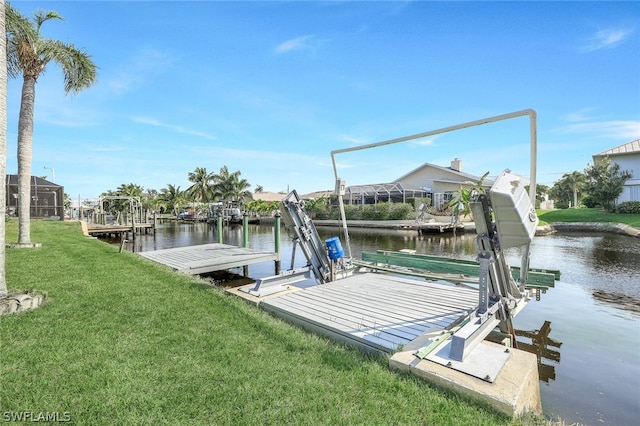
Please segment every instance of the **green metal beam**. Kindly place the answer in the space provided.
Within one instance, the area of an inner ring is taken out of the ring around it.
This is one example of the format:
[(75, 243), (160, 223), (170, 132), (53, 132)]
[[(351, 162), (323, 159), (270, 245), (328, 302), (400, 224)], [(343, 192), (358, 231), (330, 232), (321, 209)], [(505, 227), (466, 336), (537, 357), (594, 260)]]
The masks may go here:
[[(427, 271), (434, 273), (452, 274), (461, 276), (461, 278), (475, 277), (479, 276), (480, 267), (478, 263), (474, 261), (435, 256), (394, 252), (386, 252), (368, 253), (362, 252), (362, 260), (376, 263), (388, 266), (396, 266), (410, 268)], [(554, 287), (556, 277), (555, 273), (539, 272), (530, 269), (527, 286), (533, 288), (545, 288)], [(512, 267), (511, 271), (513, 278), (517, 280), (519, 277), (519, 268)], [(441, 279), (449, 279), (442, 276)]]

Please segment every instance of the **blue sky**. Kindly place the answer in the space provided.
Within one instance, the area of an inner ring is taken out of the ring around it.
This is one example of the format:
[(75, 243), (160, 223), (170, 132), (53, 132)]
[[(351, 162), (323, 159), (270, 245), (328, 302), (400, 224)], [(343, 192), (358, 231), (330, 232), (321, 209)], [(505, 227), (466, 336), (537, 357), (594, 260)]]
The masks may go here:
[[(640, 137), (640, 2), (345, 2), (91, 1), (15, 1), (10, 3), (28, 17), (37, 9), (56, 10), (65, 20), (45, 22), (43, 36), (68, 42), (89, 52), (99, 68), (97, 85), (76, 95), (64, 95), (62, 74), (54, 62), (37, 82), (32, 174), (51, 178), (51, 172), (72, 198), (93, 198), (122, 184), (135, 183), (147, 189), (161, 189), (170, 184), (188, 188), (187, 173), (200, 166), (216, 173), (223, 165), (268, 192), (295, 189), (300, 193), (334, 188), (330, 151), (418, 133), (533, 107), (538, 113), (538, 183), (550, 185), (565, 173), (584, 170), (592, 161), (591, 156)], [(420, 140), (337, 156), (339, 173), (348, 185), (390, 182), (426, 162), (448, 167), (453, 157), (461, 158), (464, 171), (479, 176), (489, 171), (492, 177), (507, 169), (529, 176), (529, 123), (526, 117)], [(17, 126), (22, 80), (9, 81), (7, 173), (17, 173), (16, 150)]]

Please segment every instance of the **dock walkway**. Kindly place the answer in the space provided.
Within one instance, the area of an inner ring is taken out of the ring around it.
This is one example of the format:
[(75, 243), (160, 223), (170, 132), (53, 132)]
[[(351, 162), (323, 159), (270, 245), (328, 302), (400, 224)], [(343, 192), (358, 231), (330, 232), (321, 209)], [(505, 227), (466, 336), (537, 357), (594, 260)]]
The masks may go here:
[(176, 271), (193, 275), (234, 268), (262, 262), (278, 260), (278, 253), (266, 252), (224, 244), (214, 243), (185, 247), (181, 247), (137, 253), (148, 259), (165, 265)]
[[(313, 286), (282, 294), (275, 294), (263, 300), (253, 299), (261, 307), (277, 316), (330, 338), (371, 351), (390, 353), (406, 346), (426, 333), (450, 329), (459, 323), (478, 303), (477, 291), (463, 286), (436, 283), (379, 273), (360, 273), (331, 283)], [(229, 289), (235, 294), (249, 299), (238, 290)]]

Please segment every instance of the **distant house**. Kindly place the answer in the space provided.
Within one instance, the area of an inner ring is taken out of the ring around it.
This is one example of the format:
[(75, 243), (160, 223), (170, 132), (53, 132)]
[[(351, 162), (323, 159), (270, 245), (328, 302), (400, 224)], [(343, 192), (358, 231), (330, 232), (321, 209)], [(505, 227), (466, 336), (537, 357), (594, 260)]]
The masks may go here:
[[(289, 193), (281, 192), (276, 193), (272, 192), (259, 192), (257, 193), (252, 193), (253, 200), (261, 200), (267, 202), (272, 202), (274, 201), (279, 202), (285, 198)], [(298, 194), (299, 198), (303, 200), (307, 200), (319, 198), (324, 197), (329, 197), (334, 194), (334, 191), (317, 191), (312, 193), (304, 194)]]
[[(378, 202), (405, 202), (413, 198), (430, 198), (432, 206), (440, 210), (446, 208), (448, 203), (461, 188), (475, 187), (481, 178), (476, 176), (462, 172), (462, 161), (456, 157), (451, 163), (450, 167), (444, 167), (428, 163), (422, 165), (390, 183), (347, 186), (344, 201), (349, 204), (374, 204)], [(492, 181), (486, 180), (481, 185), (487, 189), (491, 187)]]
[(640, 138), (622, 145), (607, 150), (592, 156), (594, 164), (606, 157), (610, 158), (611, 162), (619, 165), (621, 171), (628, 171), (633, 175), (625, 184), (623, 191), (616, 201), (616, 205), (628, 201), (640, 201)]
[[(462, 161), (456, 157), (451, 163), (450, 167), (444, 167), (432, 164), (426, 163), (395, 180), (389, 183), (354, 185), (346, 187), (343, 199), (345, 204), (357, 205), (374, 204), (381, 202), (404, 203), (409, 202), (413, 199), (430, 199), (432, 206), (439, 210), (445, 209), (450, 201), (461, 188), (468, 188), (475, 187), (481, 178), (467, 173), (462, 172)], [(281, 200), (286, 197), (286, 193), (261, 192), (252, 194), (254, 200), (262, 200), (268, 202)], [(335, 195), (335, 191), (319, 191), (307, 194), (299, 194), (301, 199), (306, 200)], [(485, 179), (481, 185), (488, 190), (494, 182)]]
[(266, 192), (257, 192), (251, 194), (254, 201), (255, 200), (260, 200), (268, 203), (271, 202), (276, 201), (278, 202), (285, 198), (287, 194), (283, 192), (282, 193)]
[[(31, 198), (30, 209), (32, 218), (55, 218), (64, 219), (64, 187), (35, 176), (31, 176)], [(18, 175), (6, 175), (6, 212), (7, 216), (17, 216), (18, 212)]]

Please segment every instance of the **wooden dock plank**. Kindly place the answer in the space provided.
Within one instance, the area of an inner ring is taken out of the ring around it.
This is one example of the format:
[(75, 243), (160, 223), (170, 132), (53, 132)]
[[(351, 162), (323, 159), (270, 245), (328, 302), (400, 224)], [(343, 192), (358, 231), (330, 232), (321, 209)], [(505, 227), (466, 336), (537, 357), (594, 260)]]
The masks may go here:
[(194, 246), (165, 249), (137, 253), (140, 255), (151, 260), (165, 265), (177, 271), (193, 275), (234, 268), (262, 262), (273, 261), (278, 259), (277, 253), (266, 252), (223, 244), (214, 243)]
[(432, 283), (387, 274), (366, 273), (354, 275), (331, 283), (308, 288), (260, 302), (260, 306), (283, 318), (331, 337), (369, 349), (386, 352), (394, 351), (427, 332), (452, 328), (477, 306), (478, 298), (476, 290), (444, 284)]

